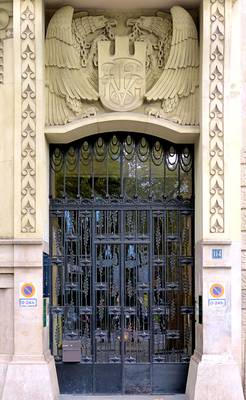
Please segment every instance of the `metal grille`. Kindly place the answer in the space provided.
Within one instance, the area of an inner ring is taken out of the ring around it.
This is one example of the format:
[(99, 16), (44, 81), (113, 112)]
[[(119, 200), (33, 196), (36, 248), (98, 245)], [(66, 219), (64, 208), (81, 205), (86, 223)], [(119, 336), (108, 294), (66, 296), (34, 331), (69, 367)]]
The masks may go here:
[[(85, 390), (80, 387), (79, 392), (108, 392), (117, 391), (129, 393), (173, 391), (160, 385), (164, 373), (161, 366), (169, 364), (182, 365), (188, 362), (193, 350), (193, 244), (192, 149), (188, 146), (175, 146), (151, 137), (119, 134), (92, 138), (67, 146), (55, 146), (51, 148), (51, 211), (52, 299), (51, 315), (52, 325), (51, 335), (52, 351), (60, 367), (67, 361), (79, 360), (80, 364), (91, 365), (91, 383)], [(102, 366), (110, 373), (111, 363), (119, 370), (114, 389), (101, 390), (98, 368)], [(67, 352), (69, 343), (77, 346), (71, 346), (70, 359)], [(151, 368), (141, 370), (144, 365)], [(154, 375), (161, 378), (155, 381)], [(135, 373), (140, 374), (138, 379)]]

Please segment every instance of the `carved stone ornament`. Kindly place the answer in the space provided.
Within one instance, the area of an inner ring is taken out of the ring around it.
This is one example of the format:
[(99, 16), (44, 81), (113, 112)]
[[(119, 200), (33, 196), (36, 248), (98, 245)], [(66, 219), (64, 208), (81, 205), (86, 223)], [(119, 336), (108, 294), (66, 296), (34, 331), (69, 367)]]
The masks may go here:
[(22, 0), (20, 3), (21, 10), (20, 27), (21, 51), (21, 113), (21, 233), (32, 233), (36, 232), (36, 68), (35, 27), (35, 1), (31, 0)]
[(8, 12), (4, 9), (0, 7), (0, 84), (4, 84), (4, 39), (8, 39), (13, 37), (13, 29), (9, 27), (9, 22), (10, 20)]
[(198, 109), (199, 101), (198, 97), (199, 85), (199, 54), (197, 30), (193, 20), (189, 13), (181, 7), (177, 6), (172, 7), (169, 13), (158, 12), (155, 16), (134, 14), (113, 15), (89, 15), (85, 12), (75, 13), (73, 7), (65, 6), (55, 12), (49, 23), (46, 36), (46, 125), (62, 125), (79, 118), (94, 116), (98, 113), (104, 113), (110, 111), (131, 111), (143, 113), (172, 121), (182, 125), (199, 125)]
[(135, 42), (135, 47), (133, 56), (129, 54), (129, 38), (126, 36), (115, 36), (115, 52), (112, 56), (110, 53), (110, 41), (104, 41), (98, 42), (98, 53), (99, 85), (99, 93), (102, 104), (110, 110), (119, 111), (131, 111), (142, 105), (144, 101), (145, 89), (145, 70), (146, 48), (146, 43), (142, 42)]
[(209, 141), (210, 163), (210, 233), (224, 233), (224, 73), (225, 29), (225, 0), (210, 0), (210, 18), (211, 22), (210, 27), (210, 73), (209, 78), (210, 82), (209, 89)]

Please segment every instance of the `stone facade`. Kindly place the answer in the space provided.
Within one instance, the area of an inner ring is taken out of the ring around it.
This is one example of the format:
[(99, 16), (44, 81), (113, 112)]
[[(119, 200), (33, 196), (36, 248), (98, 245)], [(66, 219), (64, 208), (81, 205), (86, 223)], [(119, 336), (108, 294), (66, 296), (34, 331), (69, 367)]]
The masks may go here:
[[(242, 34), (241, 43), (241, 69), (242, 73), (241, 90), (242, 103), (241, 101), (242, 111), (242, 141), (241, 164), (241, 220), (242, 242), (241, 260), (242, 274), (242, 356), (242, 373), (244, 389), (244, 393), (246, 393), (246, 369), (245, 365), (246, 355), (246, 291), (246, 133), (245, 135), (246, 129), (246, 38), (245, 34)], [(245, 5), (246, 4), (242, 3), (241, 8), (241, 32), (243, 32), (243, 22), (246, 15)]]
[(246, 150), (243, 149), (241, 159), (241, 207), (242, 205), (241, 212), (242, 218), (241, 222), (242, 238), (241, 262), (242, 272), (242, 350), (243, 356), (242, 371), (244, 383), (244, 391), (246, 387), (246, 372), (244, 363), (246, 351)]
[[(101, 96), (103, 102), (95, 104), (101, 112), (83, 115), (83, 107), (88, 98), (82, 92), (78, 99), (64, 94), (61, 88), (54, 93), (54, 80), (45, 79), (44, 38), (45, 13), (54, 15), (50, 8), (63, 5), (58, 2), (35, 0), (16, 0), (8, 2), (0, 2), (0, 110), (0, 121), (2, 128), (0, 155), (0, 188), (1, 196), (0, 219), (0, 358), (0, 400), (31, 399), (56, 400), (59, 396), (54, 360), (49, 351), (47, 329), (43, 328), (42, 257), (44, 251), (48, 253), (49, 231), (48, 207), (49, 144), (57, 142), (65, 143), (96, 133), (112, 132), (116, 130), (147, 133), (178, 143), (195, 143), (195, 191), (196, 195), (195, 238), (196, 263), (195, 270), (195, 299), (203, 295), (203, 324), (196, 323), (196, 348), (191, 361), (187, 386), (188, 400), (243, 400), (240, 370), (246, 383), (245, 363), (246, 339), (246, 154), (245, 131), (246, 127), (245, 106), (245, 58), (246, 51), (243, 27), (246, 7), (245, 0), (204, 0), (192, 6), (200, 9), (200, 53), (199, 100), (194, 104), (193, 93), (198, 97), (197, 81), (193, 88), (189, 81), (191, 104), (199, 108), (199, 127), (195, 116), (192, 123), (182, 123), (186, 108), (181, 105), (179, 118), (169, 118), (169, 114), (188, 97), (178, 91), (180, 96), (168, 97), (158, 89), (159, 78), (164, 86), (169, 72), (160, 56), (160, 71), (147, 92), (142, 84), (146, 71), (140, 70), (138, 110), (124, 108), (121, 113), (113, 103), (112, 97), (103, 96), (103, 89), (95, 90), (95, 102)], [(194, 40), (195, 56), (189, 55), (189, 62), (182, 64), (186, 51), (181, 49), (175, 54), (175, 47), (179, 47), (178, 34), (172, 40), (164, 35), (158, 43), (153, 62), (158, 61), (158, 55), (168, 42), (179, 62), (177, 68), (194, 68), (197, 75), (197, 36), (189, 13), (185, 12), (172, 21), (176, 30), (186, 24), (190, 30), (184, 40)], [(157, 18), (154, 23), (171, 21), (170, 14), (149, 10), (149, 3), (136, 1), (136, 7), (142, 10), (134, 14), (135, 20), (140, 18), (148, 33), (154, 29), (145, 18)], [(212, 282), (221, 282), (227, 293), (226, 308), (215, 311), (209, 307), (209, 289)], [(22, 282), (34, 282), (37, 293), (37, 308), (21, 308), (19, 301)], [(48, 85), (49, 96), (56, 99), (61, 111), (54, 118), (53, 109), (45, 99), (45, 85)], [(142, 36), (136, 47), (137, 59), (143, 66), (146, 54), (140, 53), (146, 50), (145, 40)], [(158, 100), (158, 112), (145, 112), (144, 105), (149, 100)], [(70, 60), (71, 52), (64, 51), (72, 44), (64, 37), (60, 56)], [(119, 37), (115, 41), (119, 47), (117, 51), (125, 53), (126, 40)], [(45, 127), (45, 105), (52, 114), (52, 123)], [(218, 260), (212, 259), (213, 248), (219, 248), (224, 256)], [(52, 50), (46, 60), (46, 71), (53, 69)], [(57, 34), (63, 34), (56, 25), (47, 40), (57, 39)], [(85, 55), (89, 48), (83, 41), (82, 64), (87, 62)], [(104, 68), (99, 69), (98, 79), (105, 85)], [(99, 50), (101, 68), (108, 62)], [(113, 25), (108, 24), (104, 34), (109, 36)], [(165, 60), (171, 70), (175, 65)], [(174, 1), (169, 3), (169, 8), (178, 4)], [(73, 72), (81, 67), (72, 65)], [(243, 334), (241, 336), (241, 306)], [(70, 14), (69, 30), (73, 22)], [(73, 1), (74, 7), (78, 7), (78, 1)], [(96, 74), (94, 68), (90, 80)], [(66, 113), (70, 118), (62, 119)], [(100, 45), (108, 47), (105, 41)], [(69, 87), (69, 93), (76, 89)], [(242, 297), (240, 292), (242, 280)]]

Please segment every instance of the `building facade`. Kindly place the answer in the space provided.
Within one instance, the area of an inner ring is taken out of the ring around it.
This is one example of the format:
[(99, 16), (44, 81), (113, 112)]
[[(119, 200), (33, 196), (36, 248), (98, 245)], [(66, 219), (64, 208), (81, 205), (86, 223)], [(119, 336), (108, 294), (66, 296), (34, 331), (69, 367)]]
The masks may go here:
[(243, 26), (246, 9), (245, 0), (155, 1), (134, 0), (123, 5), (75, 0), (66, 5), (63, 1), (16, 0), (0, 3), (0, 69), (1, 139), (0, 276), (0, 398), (4, 400), (25, 399), (59, 399), (59, 393), (155, 393), (186, 393), (188, 400), (238, 400), (244, 398), (245, 376), (245, 279), (246, 257), (245, 214), (246, 205), (245, 72), (245, 36)]

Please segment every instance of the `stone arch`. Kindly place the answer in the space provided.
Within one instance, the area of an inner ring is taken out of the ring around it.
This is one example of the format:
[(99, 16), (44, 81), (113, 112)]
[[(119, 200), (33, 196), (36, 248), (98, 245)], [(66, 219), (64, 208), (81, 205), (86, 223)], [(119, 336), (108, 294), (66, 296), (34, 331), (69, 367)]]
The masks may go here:
[(128, 113), (110, 113), (108, 114), (104, 114), (94, 118), (79, 120), (66, 125), (46, 128), (46, 136), (49, 143), (68, 143), (93, 134), (108, 132), (125, 131), (150, 134), (175, 143), (196, 143), (199, 137), (199, 127), (187, 126), (182, 126), (166, 120), (152, 117), (140, 114)]

